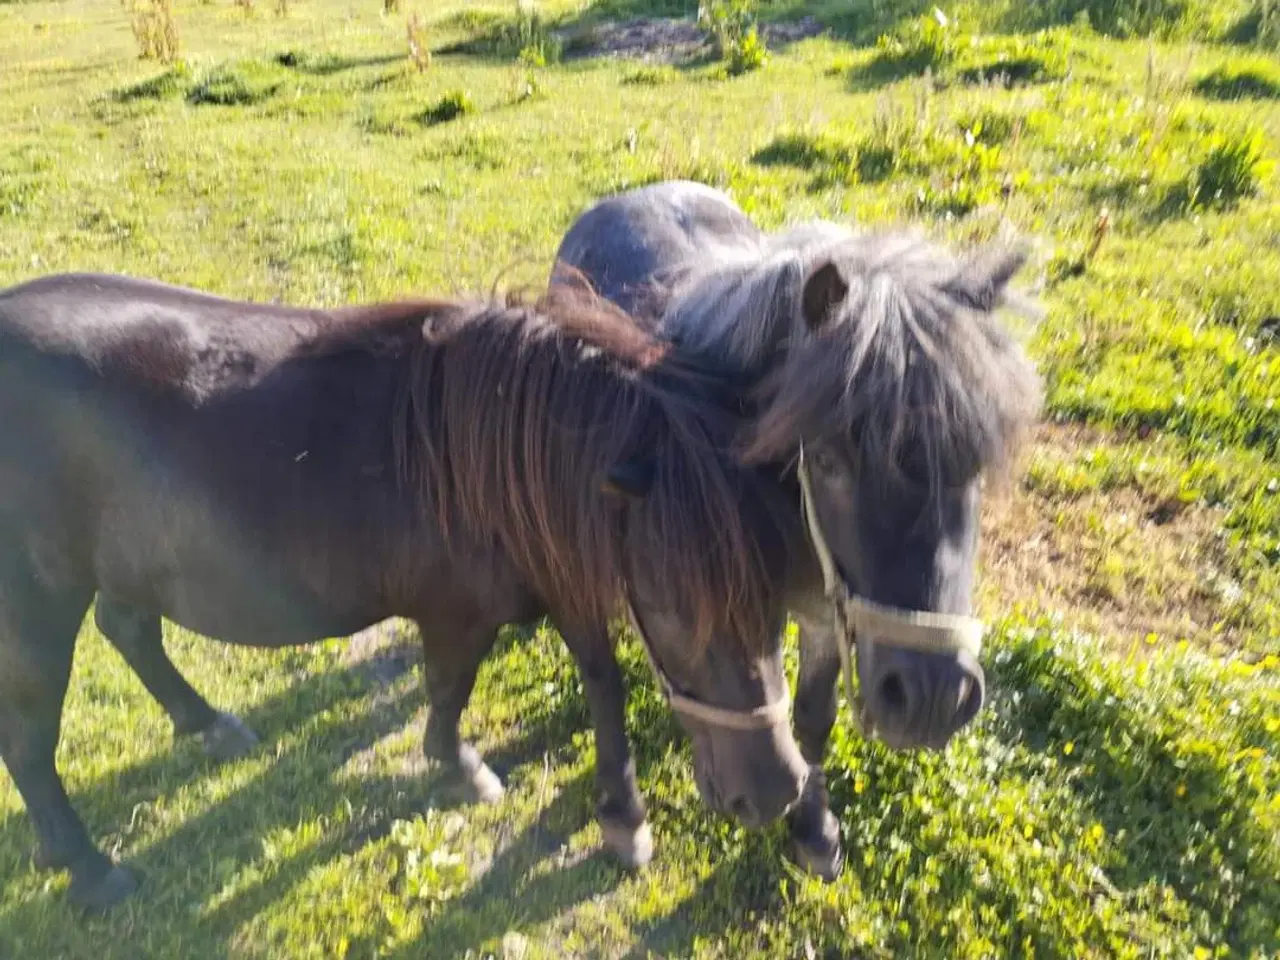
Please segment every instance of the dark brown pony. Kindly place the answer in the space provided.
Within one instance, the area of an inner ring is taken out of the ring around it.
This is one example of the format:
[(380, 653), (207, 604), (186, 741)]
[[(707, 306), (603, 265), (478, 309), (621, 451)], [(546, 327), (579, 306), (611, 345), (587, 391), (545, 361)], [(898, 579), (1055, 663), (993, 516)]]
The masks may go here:
[[(157, 283), (107, 276), (65, 274), (0, 291), (0, 728), (0, 752), (35, 824), (41, 864), (71, 869), (71, 898), (87, 906), (108, 906), (134, 889), (132, 875), (97, 849), (65, 793), (53, 761), (76, 634), (96, 594), (96, 622), (183, 733), (201, 733), (213, 753), (232, 756), (256, 742), (240, 721), (211, 707), (174, 668), (162, 649), (161, 617), (229, 643), (272, 647), (347, 635), (390, 616), (411, 617), (421, 629), (431, 710), (423, 747), (470, 798), (494, 799), (503, 787), (457, 729), (479, 666), (502, 624), (552, 617), (582, 671), (597, 737), (599, 813), (609, 844), (632, 864), (648, 859), (648, 839), (623, 724), (624, 692), (606, 623), (621, 607), (633, 613), (659, 678), (692, 738), (698, 785), (706, 802), (755, 827), (783, 814), (800, 795), (807, 770), (777, 706), (786, 699), (778, 639), (784, 614), (778, 544), (794, 540), (780, 486), (766, 475), (737, 467), (723, 451), (738, 426), (735, 412), (697, 372), (672, 363), (660, 343), (618, 311), (556, 295), (533, 305), (421, 302), (327, 311), (248, 304)], [(623, 467), (639, 453), (650, 466), (641, 495)]]

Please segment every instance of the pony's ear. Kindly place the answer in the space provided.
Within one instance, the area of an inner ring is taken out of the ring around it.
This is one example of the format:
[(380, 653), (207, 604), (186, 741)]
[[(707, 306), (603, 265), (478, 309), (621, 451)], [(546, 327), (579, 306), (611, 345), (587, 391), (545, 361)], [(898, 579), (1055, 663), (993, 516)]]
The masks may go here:
[(989, 313), (1004, 300), (1008, 285), (1012, 279), (1025, 264), (1030, 254), (1029, 246), (1022, 244), (1009, 249), (989, 250), (967, 259), (958, 271), (942, 285), (943, 292), (970, 309)]
[(849, 286), (833, 261), (827, 261), (811, 271), (805, 281), (801, 296), (801, 305), (804, 318), (809, 329), (814, 332), (820, 331), (830, 320), (835, 310), (843, 301), (849, 291)]
[(630, 459), (618, 462), (607, 470), (601, 484), (602, 491), (610, 495), (636, 500), (642, 499), (648, 495), (653, 486), (656, 469), (654, 459), (650, 456), (637, 456)]

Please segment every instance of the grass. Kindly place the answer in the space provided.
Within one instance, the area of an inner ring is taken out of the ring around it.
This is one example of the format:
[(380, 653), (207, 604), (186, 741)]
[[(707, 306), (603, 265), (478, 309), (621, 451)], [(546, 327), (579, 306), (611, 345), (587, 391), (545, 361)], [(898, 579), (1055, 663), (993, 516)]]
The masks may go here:
[[(177, 3), (182, 58), (170, 66), (140, 59), (127, 10), (115, 5), (33, 0), (0, 7), (0, 284), (55, 270), (100, 269), (155, 277), (233, 295), (319, 304), (544, 282), (550, 254), (573, 216), (599, 194), (675, 175), (723, 185), (765, 227), (817, 215), (871, 223), (912, 218), (953, 241), (1025, 233), (1037, 249), (1026, 279), (1046, 297), (1048, 317), (1024, 334), (1048, 384), (1046, 420), (1009, 494), (986, 504), (978, 605), (996, 626), (986, 658), (991, 707), (945, 755), (901, 757), (858, 739), (843, 712), (827, 763), (850, 864), (830, 887), (789, 873), (779, 829), (750, 835), (704, 813), (691, 780), (688, 752), (632, 644), (624, 645), (631, 729), (659, 851), (652, 867), (631, 876), (602, 856), (591, 812), (592, 744), (581, 689), (555, 636), (509, 637), (485, 666), (465, 725), (511, 786), (494, 809), (439, 809), (418, 746), (426, 707), (410, 639), (279, 652), (233, 651), (170, 627), (168, 642), (179, 665), (218, 706), (239, 712), (263, 735), (264, 747), (244, 761), (215, 767), (190, 742), (170, 743), (168, 721), (89, 625), (77, 657), (59, 761), (76, 804), (102, 844), (144, 872), (140, 896), (112, 917), (82, 922), (62, 902), (66, 881), (30, 865), (31, 831), (7, 777), (0, 788), (0, 958), (605, 956), (792, 957), (1276, 957), (1280, 945), (1280, 435), (1280, 204), (1276, 204), (1280, 116), (1265, 20), (1251, 3), (997, 3), (945, 9), (945, 26), (922, 3), (760, 4), (761, 23), (814, 12), (838, 32), (773, 51), (757, 70), (580, 59), (562, 63), (552, 26), (579, 15), (571, 6), (447, 3), (420, 15), (431, 69), (409, 63), (404, 16), (322, 0), (251, 18), (229, 4)], [(636, 2), (594, 6), (584, 17), (659, 9)], [(455, 118), (427, 122), (442, 104)]]

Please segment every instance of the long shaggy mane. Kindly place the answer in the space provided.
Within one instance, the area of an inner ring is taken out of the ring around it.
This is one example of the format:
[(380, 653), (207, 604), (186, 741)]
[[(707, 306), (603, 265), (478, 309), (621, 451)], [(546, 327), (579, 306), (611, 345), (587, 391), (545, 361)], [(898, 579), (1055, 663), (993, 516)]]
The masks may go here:
[[(399, 472), (435, 516), (452, 543), (498, 543), (556, 614), (583, 624), (603, 623), (618, 613), (629, 570), (644, 569), (675, 609), (691, 620), (693, 652), (719, 633), (762, 644), (770, 594), (781, 575), (772, 569), (782, 538), (759, 474), (736, 464), (729, 450), (741, 419), (714, 379), (671, 358), (668, 345), (621, 311), (579, 290), (552, 290), (533, 303), (515, 296), (498, 303), (429, 305), (414, 316), (422, 336), (410, 349), (393, 427)], [(629, 505), (601, 488), (608, 469), (638, 452), (653, 458), (654, 476), (649, 494)]]

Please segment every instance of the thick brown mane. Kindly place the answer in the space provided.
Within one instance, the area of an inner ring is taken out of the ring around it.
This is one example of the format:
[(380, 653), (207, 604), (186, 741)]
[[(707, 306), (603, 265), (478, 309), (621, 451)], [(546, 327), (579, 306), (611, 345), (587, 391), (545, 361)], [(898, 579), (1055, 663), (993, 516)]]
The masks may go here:
[[(558, 615), (584, 624), (602, 623), (618, 613), (628, 566), (642, 563), (678, 612), (692, 621), (695, 650), (714, 633), (727, 631), (745, 642), (763, 642), (767, 595), (779, 578), (766, 567), (764, 538), (776, 534), (776, 519), (757, 487), (754, 473), (733, 465), (727, 450), (738, 424), (698, 372), (672, 366), (665, 345), (615, 308), (577, 291), (558, 291), (528, 305), (513, 297), (507, 303), (432, 305), (418, 315), (420, 335), (408, 358), (394, 429), (400, 472), (421, 494), (453, 542), (498, 542)], [(627, 508), (600, 488), (607, 469), (637, 452), (653, 457), (656, 475), (649, 495)]]

